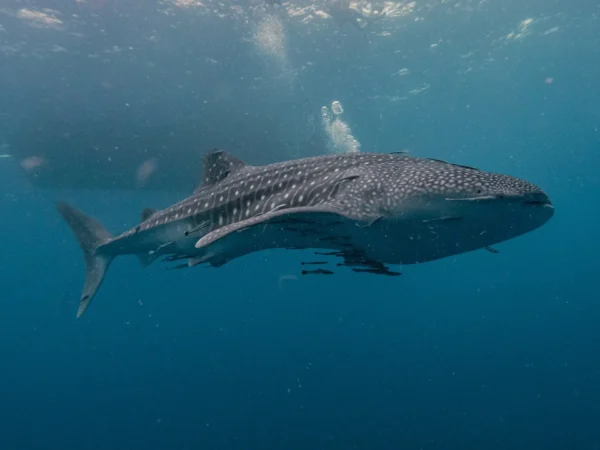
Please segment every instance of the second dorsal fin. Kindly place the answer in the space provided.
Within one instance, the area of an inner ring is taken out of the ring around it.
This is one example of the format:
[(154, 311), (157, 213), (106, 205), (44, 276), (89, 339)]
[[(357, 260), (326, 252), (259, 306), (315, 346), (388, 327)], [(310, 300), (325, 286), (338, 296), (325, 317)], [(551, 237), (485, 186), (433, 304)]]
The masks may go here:
[(195, 192), (218, 183), (231, 174), (243, 169), (248, 166), (244, 161), (226, 152), (215, 148), (205, 155), (203, 159), (203, 170), (201, 183), (195, 191)]
[(148, 219), (154, 214), (158, 211), (156, 209), (148, 208), (144, 208), (142, 211), (141, 216), (142, 222), (146, 221)]

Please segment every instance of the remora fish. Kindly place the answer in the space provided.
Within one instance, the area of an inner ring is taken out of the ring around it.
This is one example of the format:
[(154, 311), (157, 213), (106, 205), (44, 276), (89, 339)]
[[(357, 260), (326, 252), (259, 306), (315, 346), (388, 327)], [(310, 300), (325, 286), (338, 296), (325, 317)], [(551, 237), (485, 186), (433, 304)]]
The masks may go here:
[(329, 155), (282, 162), (264, 166), (251, 166), (229, 154), (215, 149), (204, 157), (203, 182), (190, 197), (161, 211), (143, 210), (141, 223), (123, 234), (114, 237), (99, 223), (66, 203), (58, 203), (57, 209), (72, 229), (85, 256), (86, 277), (77, 316), (81, 316), (96, 293), (112, 260), (118, 255), (136, 254), (144, 266), (164, 255), (168, 261), (187, 259), (189, 266), (203, 263), (217, 267), (233, 259), (258, 250), (272, 248), (334, 250), (326, 254), (342, 257), (345, 265), (357, 271), (395, 275), (399, 273), (388, 271), (384, 264), (415, 264), (487, 247), (531, 231), (543, 225), (552, 217), (554, 209), (548, 196), (539, 187), (520, 179), (436, 160), (411, 157), (405, 154), (354, 153)]

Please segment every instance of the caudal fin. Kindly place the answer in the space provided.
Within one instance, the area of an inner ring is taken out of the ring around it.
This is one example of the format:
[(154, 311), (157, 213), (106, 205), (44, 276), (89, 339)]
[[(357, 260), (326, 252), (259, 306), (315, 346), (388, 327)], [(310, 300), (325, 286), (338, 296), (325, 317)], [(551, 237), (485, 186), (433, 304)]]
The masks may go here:
[(57, 209), (72, 230), (83, 252), (86, 265), (86, 273), (85, 282), (77, 314), (77, 318), (81, 317), (95, 295), (103, 280), (107, 270), (114, 257), (110, 255), (98, 252), (98, 248), (112, 239), (112, 235), (98, 222), (77, 209), (64, 202), (58, 202)]

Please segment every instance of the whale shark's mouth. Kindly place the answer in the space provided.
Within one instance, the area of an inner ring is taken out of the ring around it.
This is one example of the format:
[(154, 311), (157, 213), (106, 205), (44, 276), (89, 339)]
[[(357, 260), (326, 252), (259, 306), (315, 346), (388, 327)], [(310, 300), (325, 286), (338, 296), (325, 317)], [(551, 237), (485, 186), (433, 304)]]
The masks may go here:
[(484, 196), (467, 197), (459, 198), (446, 198), (445, 200), (449, 201), (466, 202), (477, 202), (489, 200), (497, 200), (502, 198), (502, 196), (492, 195), (486, 195)]
[(536, 205), (553, 208), (552, 202), (548, 196), (545, 193), (538, 192), (530, 194), (527, 194), (523, 204), (530, 205)]
[(553, 206), (551, 202), (550, 201), (534, 200), (528, 200), (524, 202), (524, 203), (528, 205), (537, 205), (549, 207), (553, 208)]
[[(534, 193), (532, 194), (526, 194), (525, 198), (522, 203), (525, 205), (537, 205), (549, 207), (553, 208), (552, 202), (546, 194), (540, 193)], [(480, 202), (496, 200), (502, 200), (508, 197), (504, 195), (484, 195), (486, 196), (481, 196), (458, 198), (446, 198), (447, 201), (466, 202)]]

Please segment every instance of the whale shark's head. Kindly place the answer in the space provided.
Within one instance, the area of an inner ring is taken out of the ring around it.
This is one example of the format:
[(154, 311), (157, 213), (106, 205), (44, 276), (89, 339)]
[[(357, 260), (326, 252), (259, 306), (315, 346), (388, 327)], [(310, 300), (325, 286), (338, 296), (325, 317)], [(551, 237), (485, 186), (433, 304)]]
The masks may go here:
[[(374, 216), (380, 214), (386, 224), (388, 237), (397, 239), (397, 251), (404, 263), (422, 262), (493, 245), (532, 231), (544, 225), (554, 214), (554, 208), (547, 194), (538, 186), (521, 179), (505, 175), (485, 172), (469, 167), (451, 164), (442, 161), (412, 158), (405, 156), (392, 163), (370, 168), (362, 177), (364, 206), (364, 214)], [(393, 246), (393, 240), (388, 239), (388, 245)]]

